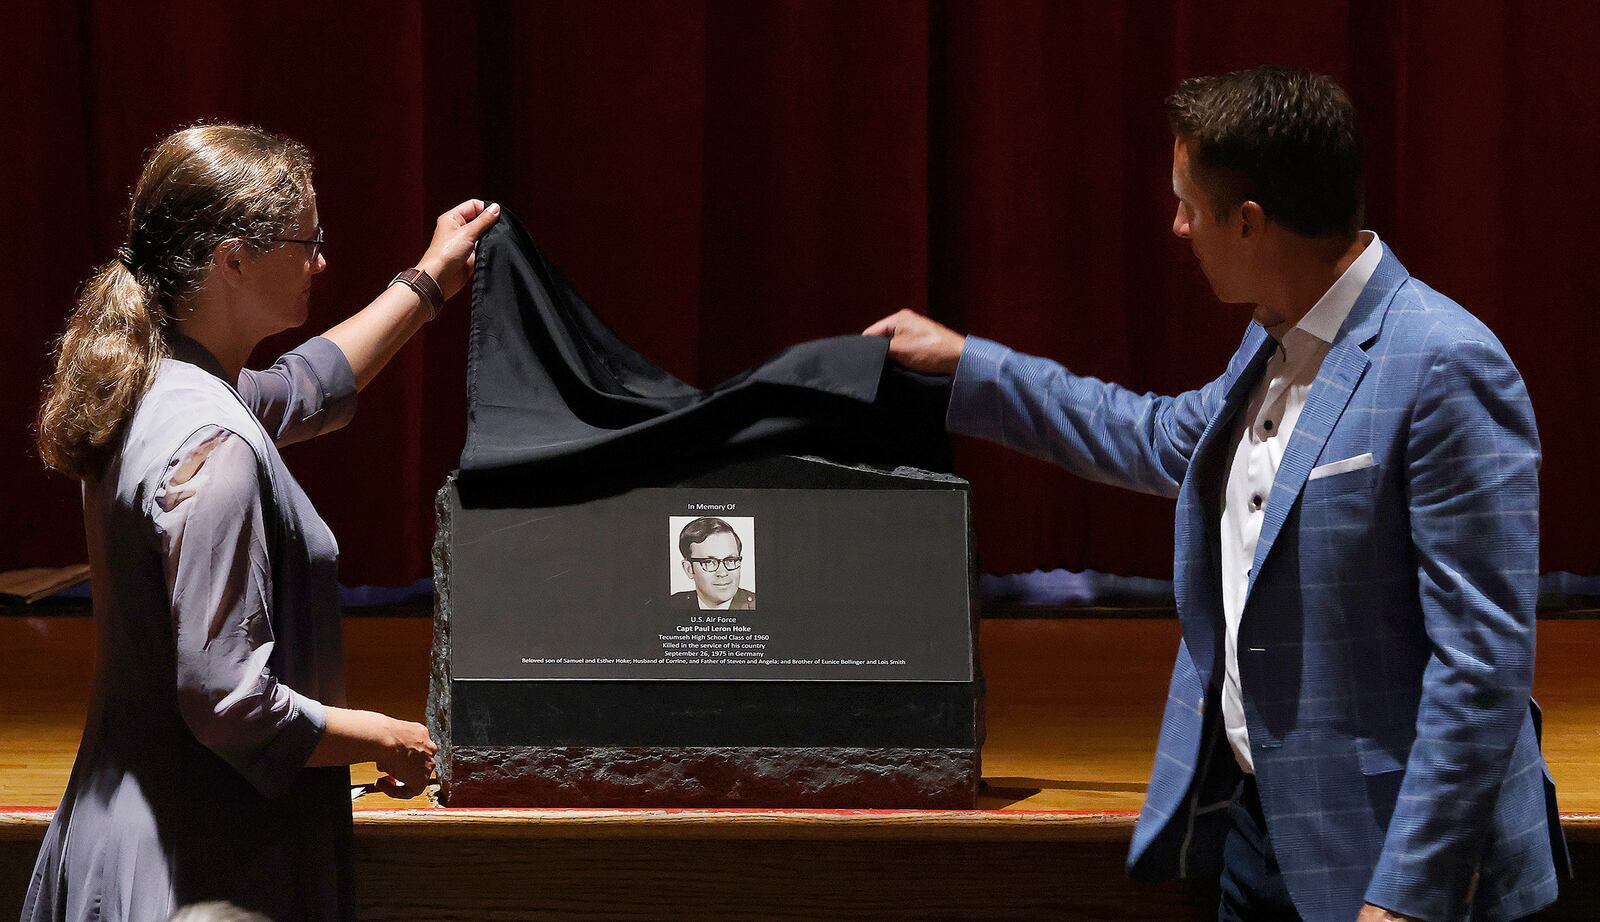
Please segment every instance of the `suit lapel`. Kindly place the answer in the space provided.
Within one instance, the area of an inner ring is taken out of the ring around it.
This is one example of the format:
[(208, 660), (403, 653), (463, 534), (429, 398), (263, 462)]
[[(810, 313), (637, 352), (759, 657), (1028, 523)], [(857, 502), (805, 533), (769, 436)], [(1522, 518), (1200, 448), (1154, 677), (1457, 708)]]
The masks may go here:
[(1251, 585), (1280, 533), (1289, 513), (1302, 492), (1312, 466), (1321, 453), (1369, 363), (1365, 351), (1344, 338), (1331, 347), (1313, 384), (1280, 463), (1265, 513), (1252, 567)]
[(1385, 244), (1381, 260), (1350, 312), (1322, 364), (1278, 468), (1252, 564), (1250, 582), (1252, 588), (1289, 515), (1303, 491), (1312, 467), (1322, 452), (1370, 362), (1365, 349), (1379, 336), (1389, 303), (1409, 274)]
[(1276, 348), (1276, 343), (1260, 326), (1251, 326), (1250, 335), (1257, 338), (1253, 355), (1227, 390), (1222, 408), (1209, 424), (1197, 445), (1194, 457), (1196, 461), (1203, 461), (1206, 452), (1213, 447), (1220, 434), (1231, 430), (1231, 422), (1241, 406), (1246, 402), (1254, 387), (1260, 380), (1265, 366)]

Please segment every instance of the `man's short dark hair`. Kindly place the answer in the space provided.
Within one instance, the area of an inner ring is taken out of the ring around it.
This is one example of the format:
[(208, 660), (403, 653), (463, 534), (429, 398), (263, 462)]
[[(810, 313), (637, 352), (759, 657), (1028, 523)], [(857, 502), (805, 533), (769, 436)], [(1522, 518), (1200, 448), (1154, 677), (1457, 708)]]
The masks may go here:
[(1226, 215), (1245, 201), (1255, 201), (1272, 220), (1301, 235), (1316, 237), (1352, 234), (1360, 229), (1364, 207), (1361, 142), (1351, 100), (1330, 77), (1274, 66), (1265, 66), (1247, 70), (1183, 80), (1165, 102), (1172, 130), (1188, 149), (1192, 173), (1210, 195), (1219, 214)]
[(714, 517), (700, 517), (687, 524), (681, 531), (678, 544), (682, 557), (687, 560), (691, 556), (690, 547), (694, 544), (701, 543), (713, 534), (728, 533), (734, 536), (738, 553), (742, 556), (742, 541), (735, 530), (724, 520)]

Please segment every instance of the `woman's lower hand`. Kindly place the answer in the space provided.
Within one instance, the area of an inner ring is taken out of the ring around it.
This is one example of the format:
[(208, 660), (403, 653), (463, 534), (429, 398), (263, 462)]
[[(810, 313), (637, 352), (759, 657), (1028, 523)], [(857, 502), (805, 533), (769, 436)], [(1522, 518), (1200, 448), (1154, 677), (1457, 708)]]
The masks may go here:
[(389, 738), (384, 756), (376, 760), (378, 771), (388, 777), (379, 779), (379, 789), (393, 796), (404, 798), (415, 796), (427, 785), (434, 771), (437, 747), (424, 724), (392, 719), (389, 729)]
[(433, 238), (418, 267), (429, 273), (439, 285), (446, 300), (458, 292), (470, 278), (474, 263), (476, 242), (500, 216), (499, 204), (489, 204), (473, 198), (439, 216), (436, 222)]

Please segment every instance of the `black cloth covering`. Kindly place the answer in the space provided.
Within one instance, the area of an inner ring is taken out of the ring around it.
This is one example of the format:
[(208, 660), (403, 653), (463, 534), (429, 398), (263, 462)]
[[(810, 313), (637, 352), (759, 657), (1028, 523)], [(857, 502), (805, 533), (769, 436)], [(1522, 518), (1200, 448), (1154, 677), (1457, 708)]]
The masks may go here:
[(948, 402), (948, 380), (912, 374), (887, 361), (887, 339), (846, 335), (799, 344), (705, 392), (688, 385), (655, 366), (608, 327), (547, 260), (514, 216), (506, 211), (477, 245), (468, 366), (468, 432), (460, 464), (462, 480), (556, 483), (582, 480), (599, 493), (653, 479), (669, 480), (730, 461), (779, 453), (813, 454), (839, 462), (949, 470), (949, 456), (943, 421)]

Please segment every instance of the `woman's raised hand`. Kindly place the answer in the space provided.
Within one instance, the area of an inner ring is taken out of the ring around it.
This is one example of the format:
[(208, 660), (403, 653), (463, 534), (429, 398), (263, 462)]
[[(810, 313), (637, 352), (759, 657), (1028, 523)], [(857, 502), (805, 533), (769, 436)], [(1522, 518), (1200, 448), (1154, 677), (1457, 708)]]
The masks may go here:
[(417, 265), (431, 275), (439, 285), (446, 300), (458, 292), (470, 277), (473, 266), (476, 242), (499, 217), (501, 206), (475, 199), (464, 202), (437, 218), (432, 240), (424, 255)]

